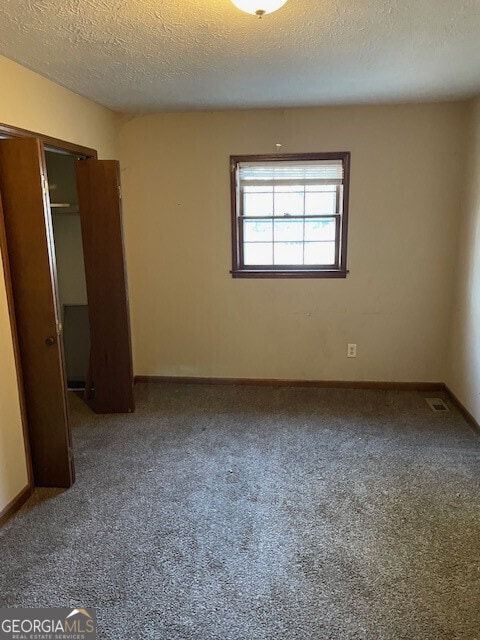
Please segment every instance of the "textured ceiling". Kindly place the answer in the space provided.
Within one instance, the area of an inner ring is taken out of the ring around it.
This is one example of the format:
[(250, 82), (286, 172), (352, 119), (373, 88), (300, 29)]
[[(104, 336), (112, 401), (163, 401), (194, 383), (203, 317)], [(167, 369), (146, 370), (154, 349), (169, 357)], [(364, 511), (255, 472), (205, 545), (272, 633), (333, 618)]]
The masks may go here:
[(461, 98), (480, 93), (480, 0), (289, 0), (282, 9), (260, 20), (236, 9), (229, 0), (4, 0), (0, 1), (0, 53), (85, 96), (118, 111), (137, 112), (172, 110), (305, 106), (331, 104), (433, 100)]

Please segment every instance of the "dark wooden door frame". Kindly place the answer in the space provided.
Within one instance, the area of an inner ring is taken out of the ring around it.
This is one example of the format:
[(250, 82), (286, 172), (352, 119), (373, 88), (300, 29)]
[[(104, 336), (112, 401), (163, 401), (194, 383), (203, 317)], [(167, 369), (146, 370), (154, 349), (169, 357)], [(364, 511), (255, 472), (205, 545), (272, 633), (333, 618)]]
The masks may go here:
[(124, 250), (119, 162), (114, 160), (80, 159), (76, 163), (76, 176), (81, 225), (89, 317), (91, 347), (89, 373), (85, 391), (88, 398), (92, 381), (95, 391), (94, 398), (90, 404), (96, 413), (128, 413), (134, 411), (133, 377), (127, 279)]
[(67, 487), (72, 485), (75, 477), (68, 417), (65, 372), (52, 223), (48, 200), (44, 147), (40, 139), (33, 137), (0, 139), (0, 181), (8, 257), (18, 339), (33, 470), (35, 483), (40, 486)]
[[(19, 343), (10, 267), (8, 248), (4, 224), (3, 215), (0, 208), (0, 247), (2, 259), (10, 322), (18, 389), (26, 458), (28, 478), (28, 491), (24, 493), (24, 498), (28, 498), (34, 486), (34, 479), (25, 393), (20, 355)], [(0, 123), (0, 139), (25, 138), (36, 138), (40, 140), (45, 150), (53, 151), (76, 156), (83, 159), (98, 159), (97, 150), (32, 131)], [(23, 500), (15, 506), (20, 506)]]
[(0, 138), (32, 137), (39, 138), (43, 143), (46, 150), (52, 150), (67, 154), (74, 155), (85, 158), (98, 158), (98, 154), (96, 150), (42, 134), (0, 123)]
[[(93, 163), (98, 160), (98, 155), (96, 150), (25, 129), (23, 129), (0, 123), (0, 139), (23, 138), (35, 138), (40, 141), (44, 151), (49, 151), (74, 156), (81, 161), (85, 161), (86, 166), (90, 160)], [(117, 400), (114, 399), (115, 394), (112, 394), (111, 384), (104, 389), (110, 389), (110, 399), (92, 407), (95, 411), (106, 412), (130, 412), (134, 410), (133, 387), (133, 377), (131, 351), (131, 345), (130, 326), (128, 304), (128, 294), (126, 280), (126, 273), (124, 271), (125, 291), (126, 300), (125, 321), (122, 334), (128, 337), (128, 355), (119, 363), (123, 366), (114, 368), (113, 374), (120, 369), (124, 372), (130, 369), (129, 383), (126, 385), (125, 380), (122, 388), (120, 387), (121, 394), (119, 396), (117, 388)], [(104, 189), (112, 196), (113, 192), (111, 187), (114, 182), (114, 191), (117, 196), (120, 196), (118, 203), (114, 202), (112, 198), (105, 200), (106, 196), (100, 188), (100, 205), (95, 198), (91, 198), (90, 201), (85, 203), (86, 210), (96, 210), (100, 209), (103, 213), (108, 204), (114, 215), (109, 217), (109, 220), (103, 225), (107, 231), (113, 226), (116, 236), (120, 238), (121, 250), (121, 255), (123, 262), (123, 271), (125, 269), (124, 254), (124, 250), (121, 225), (121, 202), (118, 161), (97, 161), (104, 166), (102, 170), (103, 174), (109, 168), (107, 172), (110, 176), (113, 164), (117, 175), (116, 181), (110, 180), (111, 184), (107, 181), (107, 188)], [(23, 387), (21, 383), (21, 368), (19, 356), (16, 358), (19, 386), (22, 392), (22, 402), (25, 407), (25, 399)], [(109, 362), (115, 364), (117, 359), (111, 356), (112, 340), (108, 341), (110, 351)], [(104, 271), (111, 272), (112, 265), (107, 262), (103, 266)], [(97, 175), (94, 181), (97, 187), (102, 186), (102, 181), (99, 182)], [(84, 232), (83, 227), (87, 225), (87, 230), (92, 226), (83, 224), (88, 221), (82, 220), (82, 237)], [(94, 259), (90, 262), (98, 263), (98, 256), (94, 255)], [(8, 261), (8, 250), (4, 250), (5, 258)], [(13, 315), (12, 321), (17, 325), (16, 321)], [(98, 229), (93, 235), (96, 237)], [(77, 164), (77, 174), (78, 172), (78, 162)], [(27, 432), (29, 431), (27, 422)]]

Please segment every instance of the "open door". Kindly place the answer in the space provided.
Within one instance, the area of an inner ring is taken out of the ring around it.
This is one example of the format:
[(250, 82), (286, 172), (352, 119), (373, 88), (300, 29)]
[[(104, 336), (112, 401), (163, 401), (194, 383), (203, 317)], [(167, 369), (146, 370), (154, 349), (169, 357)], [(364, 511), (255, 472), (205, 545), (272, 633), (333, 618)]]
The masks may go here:
[(125, 413), (134, 411), (133, 378), (127, 284), (125, 269), (119, 163), (113, 160), (84, 159), (76, 162), (77, 186), (82, 232), (90, 330), (90, 368), (89, 377), (94, 388), (93, 409), (99, 413)]
[(74, 483), (74, 469), (68, 420), (63, 350), (57, 292), (55, 258), (43, 145), (38, 138), (0, 139), (0, 184), (16, 321), (27, 411), (28, 429), (35, 486), (68, 487)]

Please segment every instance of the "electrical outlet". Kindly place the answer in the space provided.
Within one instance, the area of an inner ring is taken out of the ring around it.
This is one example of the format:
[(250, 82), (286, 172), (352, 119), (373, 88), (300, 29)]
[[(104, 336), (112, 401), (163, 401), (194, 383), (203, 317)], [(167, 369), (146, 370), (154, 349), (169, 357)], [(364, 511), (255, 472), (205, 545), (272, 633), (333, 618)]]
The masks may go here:
[(353, 343), (351, 343), (347, 345), (347, 357), (350, 358), (356, 358), (357, 354), (357, 344)]

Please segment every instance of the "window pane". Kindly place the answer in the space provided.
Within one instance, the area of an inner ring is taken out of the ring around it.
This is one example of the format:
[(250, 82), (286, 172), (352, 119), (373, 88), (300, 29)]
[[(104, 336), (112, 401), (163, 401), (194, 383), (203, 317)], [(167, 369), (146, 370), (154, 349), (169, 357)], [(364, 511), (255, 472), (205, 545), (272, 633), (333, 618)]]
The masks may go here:
[(275, 192), (275, 216), (282, 216), (286, 214), (293, 215), (303, 215), (304, 211), (304, 196), (303, 191), (299, 193), (297, 189), (297, 192), (289, 193)]
[(321, 215), (336, 213), (336, 192), (310, 192), (305, 194), (305, 213), (308, 215), (323, 214)]
[(274, 235), (275, 241), (299, 241), (303, 240), (303, 220), (287, 220), (275, 220), (274, 225)]
[(305, 186), (305, 190), (308, 192), (331, 192), (336, 190), (336, 186), (335, 185), (327, 184), (311, 184)]
[(267, 192), (272, 193), (273, 191), (273, 187), (266, 185), (243, 185), (243, 189), (245, 193), (263, 193)]
[(244, 193), (244, 210), (243, 212), (245, 216), (273, 216), (273, 190), (272, 193)]
[(274, 244), (274, 265), (303, 265), (303, 243), (299, 242), (280, 242)]
[(304, 186), (300, 184), (289, 184), (287, 185), (275, 184), (274, 190), (275, 194), (280, 193), (302, 193), (303, 196)]
[(305, 258), (304, 265), (333, 265), (335, 262), (335, 242), (307, 242), (305, 245)]
[(244, 243), (244, 265), (271, 265), (273, 262), (273, 243)]
[(335, 241), (335, 236), (336, 226), (334, 218), (322, 219), (314, 220), (310, 219), (305, 221), (305, 241)]
[(273, 242), (273, 223), (269, 221), (244, 220), (244, 240), (247, 242)]

